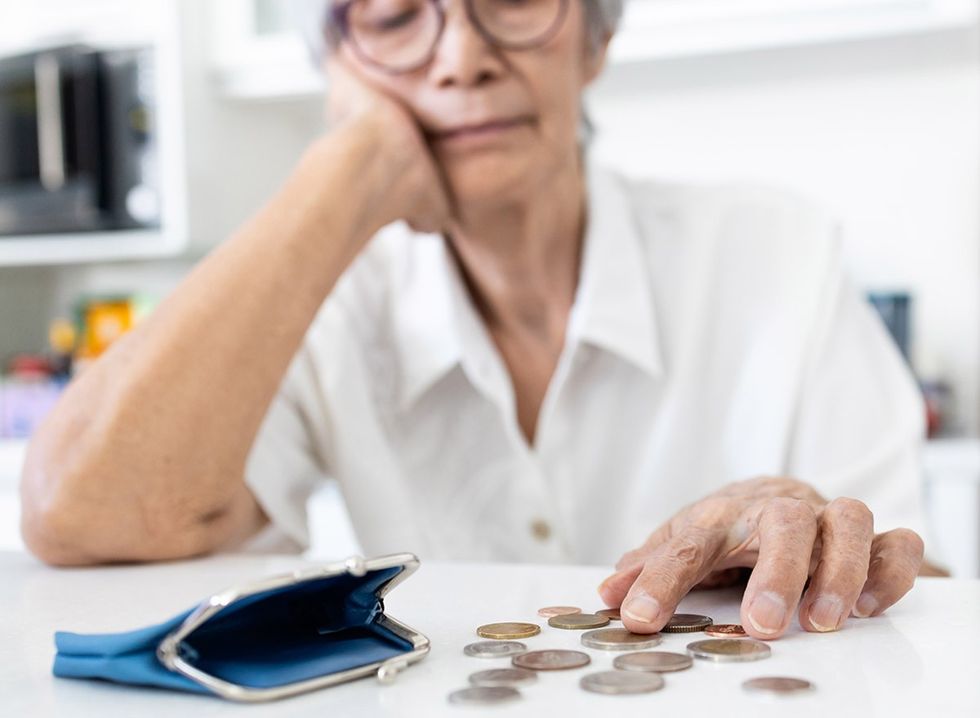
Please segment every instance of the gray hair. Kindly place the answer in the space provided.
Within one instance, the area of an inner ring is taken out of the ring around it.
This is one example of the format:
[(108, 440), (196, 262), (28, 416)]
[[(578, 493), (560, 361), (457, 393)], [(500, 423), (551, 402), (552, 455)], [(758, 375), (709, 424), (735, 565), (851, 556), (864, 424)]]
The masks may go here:
[[(327, 9), (331, 0), (292, 0), (291, 14), (294, 22), (301, 30), (315, 62), (320, 65), (330, 45), (329, 39), (324, 32), (324, 23), (327, 18)], [(592, 52), (598, 50), (606, 40), (615, 33), (623, 12), (624, 0), (581, 0), (584, 6), (586, 39)]]

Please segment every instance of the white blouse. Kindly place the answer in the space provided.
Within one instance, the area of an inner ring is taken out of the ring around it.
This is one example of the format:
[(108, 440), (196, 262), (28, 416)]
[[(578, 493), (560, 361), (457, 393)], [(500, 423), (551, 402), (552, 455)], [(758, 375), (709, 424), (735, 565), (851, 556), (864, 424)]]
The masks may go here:
[(833, 221), (798, 196), (751, 185), (698, 186), (634, 180), (589, 165), (588, 220), (580, 279), (563, 351), (540, 412), (534, 445), (529, 446), (517, 423), (512, 383), (440, 236), (417, 234), (401, 223), (384, 228), (346, 272), (313, 323), (256, 438), (245, 478), (275, 529), (302, 546), (308, 543), (306, 501), (320, 481), (338, 481), (360, 544), (368, 555), (411, 550), (424, 558), (541, 562), (611, 563), (684, 506), (730, 482), (762, 475), (789, 475), (811, 483), (826, 497), (857, 497), (872, 507), (878, 531), (903, 526), (923, 532), (919, 451), (924, 432), (924, 406), (909, 371), (877, 316), (843, 274), (837, 229)]

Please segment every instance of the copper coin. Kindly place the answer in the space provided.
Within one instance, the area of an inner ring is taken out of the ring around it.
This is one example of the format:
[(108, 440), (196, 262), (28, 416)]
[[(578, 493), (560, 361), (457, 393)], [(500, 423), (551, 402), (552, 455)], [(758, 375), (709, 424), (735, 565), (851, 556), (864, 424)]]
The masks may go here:
[(595, 615), (601, 616), (611, 619), (609, 620), (622, 621), (621, 616), (619, 608), (607, 608), (595, 612)]
[(578, 607), (568, 606), (552, 606), (548, 607), (545, 607), (538, 610), (538, 615), (542, 617), (549, 618), (562, 615), (578, 614), (582, 614), (582, 609)]
[(661, 632), (668, 633), (679, 633), (698, 632), (703, 630), (713, 623), (712, 618), (702, 615), (677, 613), (672, 616), (665, 626), (661, 628)]
[(717, 662), (745, 662), (768, 658), (771, 654), (771, 648), (765, 643), (748, 638), (742, 639), (711, 639), (699, 641), (688, 644), (687, 651), (692, 657)]
[(738, 624), (712, 624), (704, 629), (705, 634), (712, 637), (731, 638), (746, 637), (747, 635), (743, 627)]
[(549, 671), (573, 669), (588, 665), (591, 661), (589, 655), (583, 652), (568, 650), (538, 650), (512, 657), (512, 664), (516, 667), (539, 671)]
[(613, 670), (587, 674), (580, 679), (580, 687), (587, 691), (610, 695), (621, 695), (654, 692), (664, 687), (664, 679), (657, 673), (642, 673)]
[(514, 641), (482, 641), (470, 644), (464, 647), (464, 653), (469, 656), (480, 658), (492, 658), (511, 657), (527, 651), (527, 646), (522, 643)]
[(538, 625), (529, 623), (519, 622), (501, 622), (480, 626), (477, 630), (477, 634), (484, 638), (500, 640), (506, 640), (527, 638), (539, 634), (541, 629)]
[(815, 686), (810, 682), (802, 679), (787, 677), (759, 677), (745, 681), (742, 685), (743, 689), (753, 692), (762, 692), (781, 695), (795, 694), (813, 690)]
[(592, 614), (572, 614), (568, 615), (554, 616), (547, 621), (549, 625), (556, 628), (572, 630), (576, 630), (600, 628), (609, 624), (609, 618)]
[(655, 672), (659, 673), (680, 671), (690, 668), (693, 664), (693, 659), (689, 656), (677, 653), (662, 651), (649, 651), (624, 654), (616, 657), (613, 663), (615, 669), (635, 671)]
[(519, 668), (502, 668), (480, 671), (469, 676), (469, 681), (473, 686), (494, 687), (512, 687), (516, 688), (538, 681), (537, 674), (531, 670)]
[(521, 698), (520, 692), (516, 688), (500, 686), (495, 687), (473, 686), (465, 689), (458, 690), (450, 694), (448, 699), (450, 703), (476, 705), (496, 704)]

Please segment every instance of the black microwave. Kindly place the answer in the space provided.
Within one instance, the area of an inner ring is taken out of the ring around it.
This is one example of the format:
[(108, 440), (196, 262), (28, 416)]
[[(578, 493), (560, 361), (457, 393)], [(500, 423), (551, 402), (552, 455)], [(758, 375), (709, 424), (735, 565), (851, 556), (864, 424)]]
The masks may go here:
[(0, 58), (0, 242), (7, 236), (99, 232), (160, 227), (159, 175), (154, 110), (155, 83), (152, 50), (143, 48), (100, 50), (78, 44)]

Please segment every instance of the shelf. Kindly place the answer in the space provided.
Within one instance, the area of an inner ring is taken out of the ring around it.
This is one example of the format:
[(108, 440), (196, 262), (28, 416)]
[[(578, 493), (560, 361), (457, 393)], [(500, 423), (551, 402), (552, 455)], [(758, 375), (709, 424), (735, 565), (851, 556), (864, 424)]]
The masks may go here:
[(186, 246), (186, 239), (182, 232), (170, 234), (152, 230), (139, 230), (102, 233), (47, 235), (38, 235), (26, 237), (0, 237), (0, 266), (31, 266), (171, 257), (180, 254)]

